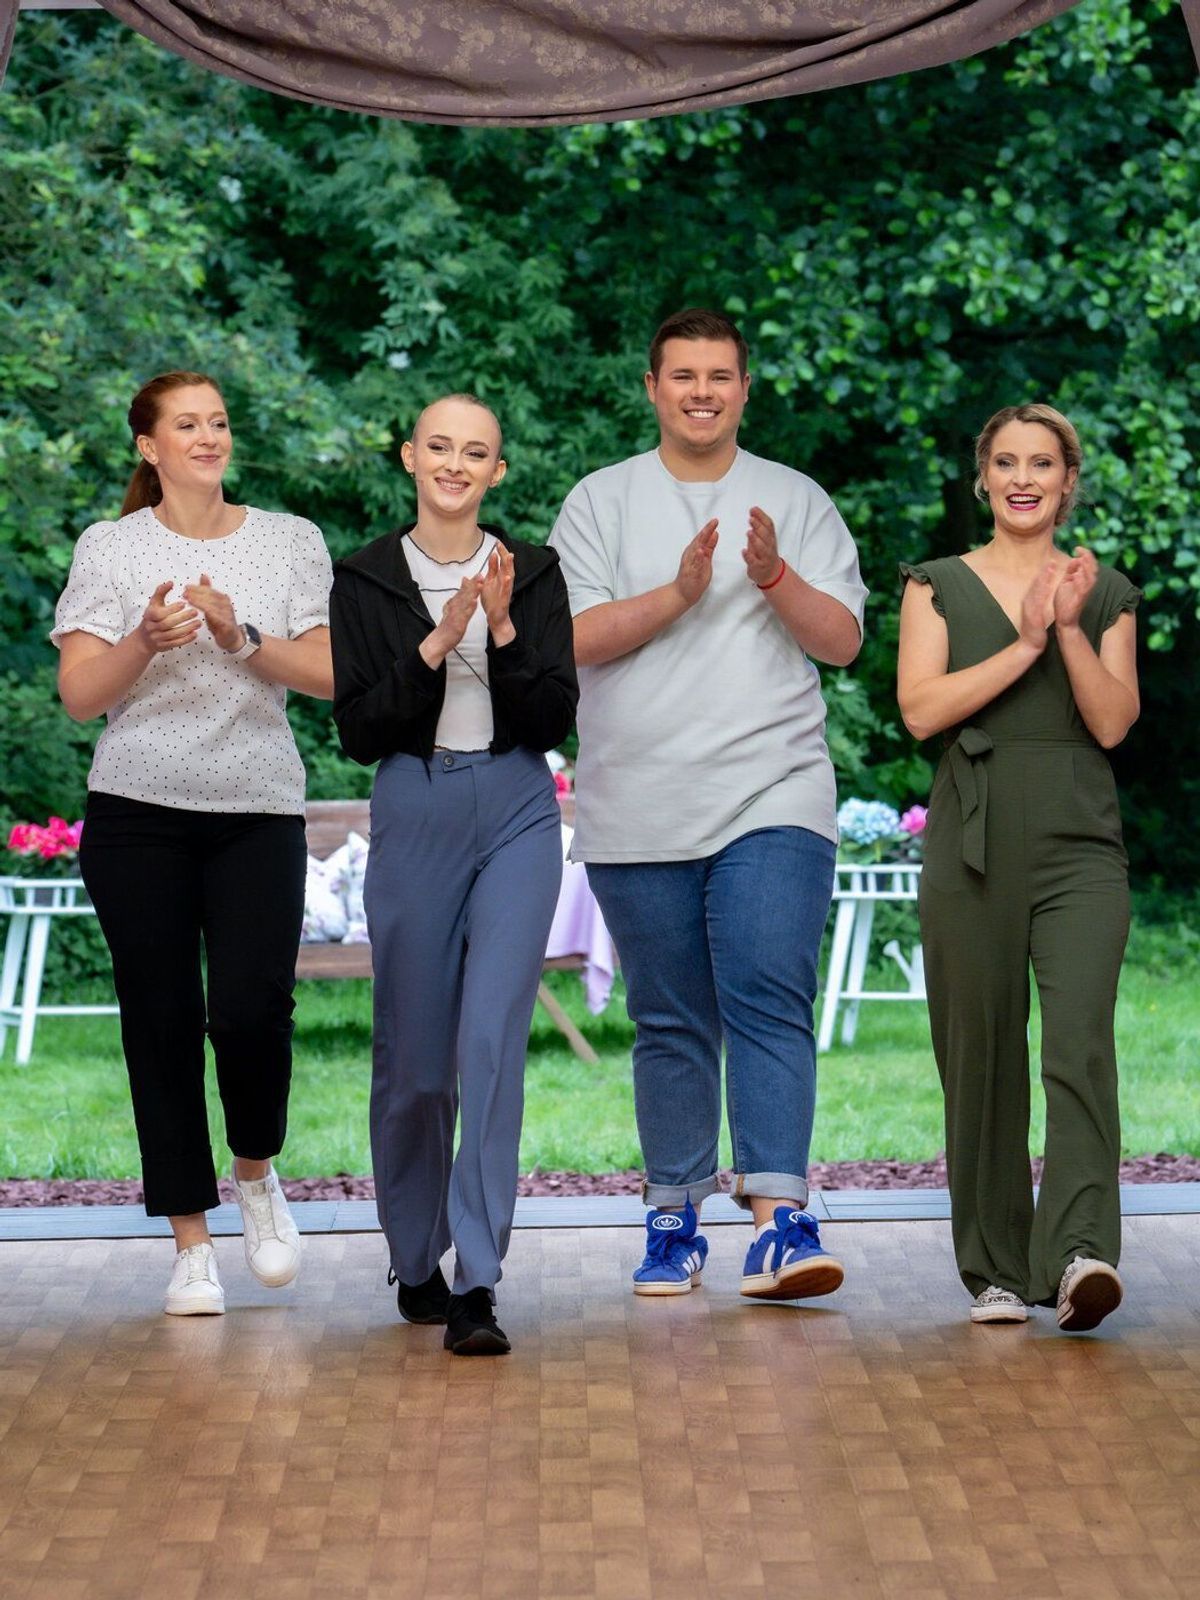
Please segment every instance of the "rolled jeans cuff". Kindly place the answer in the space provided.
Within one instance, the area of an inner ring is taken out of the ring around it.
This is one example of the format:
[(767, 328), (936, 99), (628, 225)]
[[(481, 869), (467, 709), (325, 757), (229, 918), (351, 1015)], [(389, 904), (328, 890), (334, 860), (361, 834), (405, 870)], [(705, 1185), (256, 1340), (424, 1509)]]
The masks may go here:
[(730, 1186), (730, 1197), (736, 1205), (745, 1210), (751, 1210), (751, 1197), (767, 1197), (794, 1203), (797, 1209), (805, 1209), (808, 1203), (809, 1189), (806, 1178), (798, 1175), (775, 1172), (756, 1172), (744, 1174), (733, 1174)]
[(684, 1185), (671, 1185), (652, 1182), (648, 1178), (643, 1180), (642, 1193), (643, 1204), (657, 1208), (681, 1209), (689, 1200), (697, 1209), (703, 1199), (719, 1190), (719, 1176), (714, 1172), (710, 1177)]

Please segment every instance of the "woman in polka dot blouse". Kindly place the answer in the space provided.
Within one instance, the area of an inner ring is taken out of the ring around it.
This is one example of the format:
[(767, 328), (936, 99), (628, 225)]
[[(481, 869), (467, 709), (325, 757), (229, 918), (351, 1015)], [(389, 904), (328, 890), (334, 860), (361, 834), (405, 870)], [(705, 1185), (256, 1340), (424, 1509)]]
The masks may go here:
[(168, 1215), (178, 1251), (164, 1304), (168, 1314), (220, 1313), (225, 1305), (204, 1212), (219, 1202), (205, 1106), (205, 1033), (212, 1043), (250, 1269), (264, 1285), (283, 1286), (299, 1271), (300, 1240), (270, 1161), (283, 1146), (291, 1068), (292, 994), (305, 888), (304, 771), (284, 713), (287, 689), (330, 699), (332, 675), (328, 625), (329, 560), (319, 529), (301, 518), (226, 502), (221, 483), (233, 449), (229, 419), (216, 383), (198, 372), (172, 372), (153, 379), (133, 398), (128, 421), (140, 458), (118, 520), (94, 523), (79, 538), (51, 637), (60, 650), (59, 693), (76, 720), (107, 716), (91, 768), (80, 860), (83, 876), (111, 951), (149, 1215)]

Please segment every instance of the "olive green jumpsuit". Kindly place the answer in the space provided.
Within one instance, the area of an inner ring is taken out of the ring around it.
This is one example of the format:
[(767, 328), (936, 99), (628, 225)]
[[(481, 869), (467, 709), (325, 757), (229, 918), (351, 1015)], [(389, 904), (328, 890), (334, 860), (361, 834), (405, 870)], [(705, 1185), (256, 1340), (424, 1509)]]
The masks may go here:
[[(946, 1143), (954, 1245), (961, 1277), (973, 1296), (996, 1284), (1032, 1304), (1054, 1304), (1062, 1271), (1077, 1254), (1117, 1265), (1120, 1245), (1118, 1094), (1113, 1024), (1118, 977), (1130, 924), (1127, 867), (1112, 767), (1080, 717), (1052, 625), (1045, 651), (1019, 680), (947, 735), (928, 810), (919, 906), (933, 1045), (945, 1095)], [(978, 575), (958, 556), (900, 568), (902, 577), (932, 586), (934, 607), (948, 623), (950, 672), (973, 666), (1013, 643), (1018, 633)], [(1044, 1173), (1035, 1209), (1028, 1156), (1030, 1102), (1027, 1036), (1030, 964), (1038, 986), (1042, 1017), (1042, 1075), (1047, 1107)], [(1104, 632), (1141, 597), (1117, 571), (1103, 566), (1080, 619), (1084, 633), (1098, 651)]]

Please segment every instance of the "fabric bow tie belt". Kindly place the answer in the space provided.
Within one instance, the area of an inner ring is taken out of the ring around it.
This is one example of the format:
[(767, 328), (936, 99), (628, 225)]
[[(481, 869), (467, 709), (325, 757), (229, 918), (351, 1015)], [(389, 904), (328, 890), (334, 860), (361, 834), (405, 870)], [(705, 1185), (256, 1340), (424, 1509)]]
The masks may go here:
[[(967, 866), (981, 875), (985, 875), (988, 790), (988, 770), (984, 758), (997, 747), (991, 736), (979, 727), (966, 724), (947, 750), (951, 772), (960, 801), (962, 824), (962, 860)], [(1091, 739), (1032, 738), (1026, 739), (1000, 740), (1002, 744), (1038, 745), (1043, 748), (1068, 746), (1098, 748)]]
[(965, 864), (982, 875), (985, 871), (985, 861), (988, 773), (981, 759), (995, 748), (991, 737), (980, 728), (969, 725), (963, 728), (949, 750), (951, 772), (959, 796), (962, 819), (962, 858)]

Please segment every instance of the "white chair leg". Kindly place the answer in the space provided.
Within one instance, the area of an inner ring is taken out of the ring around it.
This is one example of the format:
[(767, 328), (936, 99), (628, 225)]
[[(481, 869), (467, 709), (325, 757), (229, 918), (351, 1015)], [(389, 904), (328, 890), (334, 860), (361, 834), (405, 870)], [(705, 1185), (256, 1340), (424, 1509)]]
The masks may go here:
[(856, 902), (848, 899), (838, 900), (822, 1007), (817, 1044), (818, 1052), (828, 1051), (832, 1043), (837, 1012), (843, 988), (855, 914)]
[(0, 970), (0, 1055), (2, 1057), (8, 1028), (11, 1024), (8, 1014), (13, 1007), (23, 960), (28, 930), (28, 917), (14, 914), (10, 915), (5, 945), (2, 970)]
[(21, 1000), (16, 1060), (17, 1064), (26, 1064), (31, 1056), (51, 921), (50, 915), (36, 915), (29, 919), (32, 925), (29, 936), (29, 948)]
[[(849, 964), (849, 989), (852, 996), (861, 992), (865, 979), (875, 907), (872, 899), (863, 899), (858, 904), (858, 913), (855, 919), (854, 933)], [(860, 1001), (851, 997), (846, 1006), (842, 1027), (842, 1042), (847, 1045), (852, 1044), (855, 1037)]]

